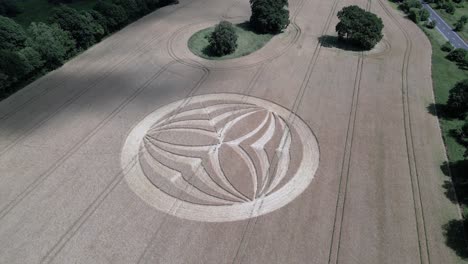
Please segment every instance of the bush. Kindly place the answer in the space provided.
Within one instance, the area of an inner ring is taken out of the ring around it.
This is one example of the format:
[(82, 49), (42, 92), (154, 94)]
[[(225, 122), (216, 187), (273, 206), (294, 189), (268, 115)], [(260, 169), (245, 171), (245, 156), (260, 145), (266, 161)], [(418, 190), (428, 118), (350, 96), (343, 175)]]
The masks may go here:
[(435, 28), (437, 24), (435, 20), (430, 20), (432, 21), (428, 21), (426, 24), (426, 27), (430, 29), (431, 29)]
[(414, 22), (417, 23), (421, 22), (420, 21), (420, 9), (416, 8), (411, 8), (409, 11), (408, 17)]
[(374, 14), (366, 11), (357, 6), (353, 5), (353, 6), (344, 7), (341, 11), (338, 12), (338, 17), (340, 21), (336, 26), (336, 30), (338, 34), (339, 38), (346, 38), (354, 44), (364, 49), (371, 49), (382, 39), (383, 35), (382, 36), (383, 23), (381, 19)]
[(0, 0), (0, 15), (2, 16), (13, 17), (20, 13), (21, 13), (21, 9), (18, 6), (16, 1), (14, 0)]
[(452, 51), (454, 47), (452, 45), (448, 40), (444, 45), (441, 46), (441, 50), (447, 52), (448, 52)]
[(225, 21), (221, 21), (215, 28), (210, 36), (209, 41), (209, 48), (215, 55), (220, 56), (226, 55), (234, 52), (237, 47), (237, 39), (238, 37), (233, 26), (230, 22)]
[(278, 33), (282, 31), (288, 26), (289, 22), (289, 12), (286, 8), (287, 4), (287, 0), (250, 0), (252, 14), (250, 18), (250, 24), (257, 32), (264, 33), (270, 33), (274, 34)]
[(447, 55), (447, 59), (448, 59), (455, 62), (460, 63), (464, 62), (465, 59), (467, 55), (467, 51), (461, 48), (458, 48), (453, 50)]
[(447, 103), (447, 105), (453, 115), (455, 115), (459, 117), (463, 117), (465, 116), (467, 111), (468, 111), (468, 79), (458, 82), (449, 92), (449, 97)]
[(31, 47), (26, 47), (19, 51), (18, 50), (18, 54), (25, 64), (29, 66), (28, 69), (27, 73), (33, 72), (37, 69), (41, 68), (44, 64), (44, 60), (42, 59), (41, 54)]
[(20, 56), (17, 52), (15, 52), (4, 50), (0, 50), (0, 58), (2, 58), (0, 61), (0, 71), (4, 76), (3, 77), (9, 85), (17, 82), (23, 78), (30, 70), (31, 66), (26, 63)]
[(455, 23), (455, 27), (454, 30), (457, 31), (462, 31), (464, 27), (468, 20), (468, 16), (464, 15)]
[(423, 8), (421, 9), (420, 10), (420, 14), (419, 12), (420, 20), (421, 21), (427, 21), (429, 19), (430, 15), (429, 11), (427, 9)]
[(419, 9), (422, 8), (422, 5), (420, 1), (418, 0), (404, 0), (400, 6), (400, 9), (404, 11), (405, 13), (409, 13), (409, 12), (411, 8), (415, 8)]
[(75, 49), (75, 42), (69, 33), (61, 29), (57, 24), (49, 25), (40, 22), (38, 23), (32, 22), (28, 29), (30, 38), (27, 41), (27, 45), (35, 50), (40, 54), (42, 59), (44, 60), (47, 67), (52, 69), (61, 65), (64, 61), (66, 59), (72, 55)]
[(11, 19), (6, 17), (0, 16), (0, 49), (7, 50), (18, 50), (24, 47), (24, 43), (26, 39), (26, 34), (21, 26)]
[(102, 14), (106, 19), (106, 26), (110, 31), (114, 31), (118, 29), (128, 22), (128, 16), (124, 9), (120, 6), (104, 1), (99, 1), (94, 7), (93, 9)]

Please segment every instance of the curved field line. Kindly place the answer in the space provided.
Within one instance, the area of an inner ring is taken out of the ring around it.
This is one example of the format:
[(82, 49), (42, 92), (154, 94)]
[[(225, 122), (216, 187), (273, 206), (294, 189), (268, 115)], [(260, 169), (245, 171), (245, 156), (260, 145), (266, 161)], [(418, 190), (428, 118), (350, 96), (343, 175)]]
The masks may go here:
[(410, 102), (408, 90), (408, 74), (409, 62), (412, 49), (412, 42), (407, 31), (395, 17), (393, 13), (389, 11), (385, 4), (380, 0), (377, 0), (382, 8), (394, 22), (394, 24), (398, 27), (405, 37), (406, 45), (402, 67), (402, 85), (401, 89), (402, 93), (403, 113), (406, 146), (407, 148), (408, 162), (413, 199), (416, 224), (420, 259), (420, 263), (431, 263), (430, 254), (425, 223), (424, 207), (422, 200), (419, 179), (419, 175), (413, 138), (414, 136), (412, 130), (411, 119)]

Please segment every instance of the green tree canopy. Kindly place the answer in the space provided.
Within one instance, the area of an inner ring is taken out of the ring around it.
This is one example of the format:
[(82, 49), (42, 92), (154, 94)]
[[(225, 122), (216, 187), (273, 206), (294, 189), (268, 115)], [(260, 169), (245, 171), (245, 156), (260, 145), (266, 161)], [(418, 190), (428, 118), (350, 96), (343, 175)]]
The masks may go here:
[(383, 35), (382, 36), (383, 23), (381, 19), (374, 14), (366, 11), (355, 5), (345, 7), (337, 13), (340, 21), (336, 26), (336, 30), (340, 38), (346, 38), (354, 44), (359, 46), (364, 49), (371, 49), (382, 39)]
[(280, 32), (288, 26), (289, 22), (289, 10), (286, 9), (288, 4), (287, 0), (250, 0), (252, 14), (250, 18), (250, 25), (257, 31), (261, 33), (271, 33), (275, 34)]
[(125, 24), (128, 20), (128, 16), (124, 9), (121, 6), (110, 3), (106, 1), (99, 1), (94, 7), (93, 9), (102, 14), (106, 19), (106, 24), (107, 28), (111, 31), (114, 31), (118, 29)]
[(28, 29), (29, 35), (30, 36), (27, 41), (27, 45), (38, 52), (49, 68), (54, 68), (62, 64), (64, 60), (72, 54), (75, 48), (75, 42), (69, 33), (63, 30), (56, 24), (48, 25), (41, 22), (38, 23), (32, 22)]
[(21, 26), (11, 19), (0, 15), (0, 49), (9, 50), (18, 50), (24, 47), (24, 43), (26, 39), (26, 34)]
[(458, 82), (449, 92), (449, 97), (447, 103), (448, 107), (452, 111), (450, 112), (456, 116), (464, 117), (465, 116), (467, 111), (468, 111), (468, 79)]
[(21, 10), (17, 4), (17, 1), (13, 0), (0, 0), (0, 15), (9, 17), (13, 17), (22, 12), (21, 11)]
[(234, 52), (237, 47), (237, 41), (238, 37), (233, 26), (230, 22), (225, 21), (221, 21), (215, 28), (215, 29), (210, 36), (209, 40), (210, 46), (209, 46), (211, 50), (215, 55), (220, 56), (226, 55)]

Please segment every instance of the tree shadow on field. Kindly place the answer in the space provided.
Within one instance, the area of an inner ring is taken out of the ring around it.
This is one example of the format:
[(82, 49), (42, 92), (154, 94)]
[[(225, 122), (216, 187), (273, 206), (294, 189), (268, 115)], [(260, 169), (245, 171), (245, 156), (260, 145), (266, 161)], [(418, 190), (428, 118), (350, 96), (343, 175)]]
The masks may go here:
[(447, 176), (451, 177), (453, 184), (450, 183), (450, 181), (445, 181), (443, 185), (447, 198), (456, 204), (458, 197), (458, 202), (463, 206), (468, 206), (468, 195), (466, 195), (468, 192), (468, 160), (460, 160), (452, 163), (444, 162), (440, 167), (442, 172)]
[(322, 46), (328, 48), (335, 48), (347, 51), (361, 52), (362, 51), (369, 51), (361, 47), (344, 39), (340, 38), (337, 36), (327, 35), (323, 35), (318, 38), (319, 41)]
[(459, 219), (453, 219), (447, 223), (442, 226), (446, 245), (455, 251), (456, 254), (463, 259), (468, 259), (468, 249), (464, 233), (465, 231), (466, 221)]

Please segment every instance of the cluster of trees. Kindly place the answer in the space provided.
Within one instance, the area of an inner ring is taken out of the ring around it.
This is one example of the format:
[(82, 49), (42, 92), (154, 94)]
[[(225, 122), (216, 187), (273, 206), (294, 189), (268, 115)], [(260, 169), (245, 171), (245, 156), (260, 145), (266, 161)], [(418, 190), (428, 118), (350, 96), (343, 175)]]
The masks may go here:
[[(161, 6), (174, 3), (174, 0), (103, 0), (96, 3), (93, 9), (89, 11), (79, 11), (62, 4), (58, 5), (53, 11), (49, 23), (33, 22), (26, 30), (10, 18), (0, 15), (0, 58), (0, 96), (11, 93), (20, 84), (35, 77), (60, 66), (68, 59), (99, 41), (107, 35), (119, 29), (134, 20)], [(60, 0), (59, 2), (64, 2), (72, 0)]]
[[(422, 21), (426, 21), (429, 19), (430, 15), (429, 11), (423, 8), (421, 2), (418, 0), (404, 0), (400, 5), (400, 9), (406, 13), (410, 19), (416, 23), (418, 23)], [(428, 22), (428, 27), (435, 27), (435, 22), (429, 23)]]
[(345, 7), (340, 11), (338, 13), (339, 22), (336, 26), (336, 30), (340, 39), (347, 39), (351, 43), (363, 49), (368, 50), (372, 49), (383, 37), (382, 31), (384, 26), (382, 20), (374, 14), (363, 9), (355, 5)]
[(225, 21), (221, 21), (215, 28), (210, 36), (209, 41), (209, 47), (213, 54), (217, 56), (223, 56), (232, 53), (236, 50), (237, 46), (237, 42), (238, 36), (235, 31), (234, 26), (229, 22)]
[(465, 28), (464, 27), (468, 21), (468, 16), (464, 15), (459, 18), (459, 19), (455, 24), (454, 30), (457, 31), (461, 31)]
[(449, 97), (447, 101), (446, 109), (451, 116), (464, 120), (464, 125), (460, 128), (454, 131), (460, 143), (466, 147), (465, 151), (464, 156), (468, 158), (468, 120), (465, 119), (468, 113), (468, 78), (457, 83), (449, 92)]
[(442, 9), (446, 12), (453, 15), (454, 14), (456, 9), (456, 5), (462, 4), (463, 0), (452, 0), (454, 1), (448, 0), (427, 0), (426, 2), (428, 3), (435, 4), (435, 8), (440, 9)]
[(284, 30), (289, 24), (289, 11), (287, 8), (288, 4), (288, 0), (250, 0), (251, 9), (252, 13), (250, 19), (250, 24), (257, 32), (262, 33), (269, 33), (276, 34)]

